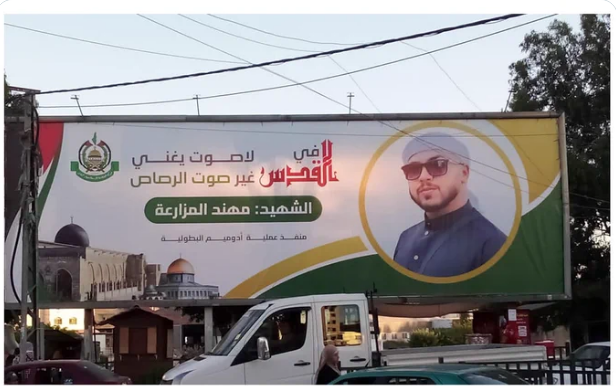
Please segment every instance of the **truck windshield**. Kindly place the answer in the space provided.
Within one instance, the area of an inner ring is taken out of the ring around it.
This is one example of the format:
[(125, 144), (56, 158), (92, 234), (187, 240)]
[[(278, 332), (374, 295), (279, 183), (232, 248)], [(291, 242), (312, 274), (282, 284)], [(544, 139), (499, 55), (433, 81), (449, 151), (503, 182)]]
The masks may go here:
[(264, 310), (250, 310), (245, 313), (214, 348), (212, 351), (207, 353), (207, 355), (213, 355), (224, 356), (228, 355), (246, 333), (260, 317), (264, 312)]

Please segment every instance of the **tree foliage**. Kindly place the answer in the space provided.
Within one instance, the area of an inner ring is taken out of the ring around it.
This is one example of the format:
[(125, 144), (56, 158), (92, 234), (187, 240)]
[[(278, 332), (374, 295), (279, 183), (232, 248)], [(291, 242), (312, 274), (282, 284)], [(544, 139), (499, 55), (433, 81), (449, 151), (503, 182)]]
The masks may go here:
[(19, 96), (12, 93), (7, 78), (6, 73), (4, 76), (4, 108), (5, 116), (19, 116), (23, 115), (24, 110), (24, 103), (22, 98), (19, 98)]
[(610, 15), (582, 15), (580, 19), (580, 31), (576, 33), (568, 23), (556, 20), (551, 24), (546, 32), (533, 31), (526, 35), (520, 47), (526, 57), (510, 65), (512, 93), (510, 109), (514, 111), (540, 111), (551, 110), (565, 113), (568, 171), (570, 196), (572, 275), (574, 301), (564, 309), (550, 311), (552, 325), (557, 324), (571, 314), (584, 319), (591, 310), (577, 311), (589, 304), (581, 299), (594, 299), (609, 308), (610, 253), (609, 247), (610, 223), (609, 199), (610, 194)]

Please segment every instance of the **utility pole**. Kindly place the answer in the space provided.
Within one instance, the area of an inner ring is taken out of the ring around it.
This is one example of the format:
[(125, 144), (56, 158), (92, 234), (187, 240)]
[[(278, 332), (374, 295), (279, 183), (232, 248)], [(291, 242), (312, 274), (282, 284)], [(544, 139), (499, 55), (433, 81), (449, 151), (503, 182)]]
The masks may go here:
[(192, 98), (196, 100), (197, 109), (198, 115), (200, 115), (200, 111), (199, 100), (200, 95), (198, 94), (194, 94), (196, 95)]
[(512, 88), (509, 92), (505, 107), (503, 111), (504, 112), (506, 112), (508, 108), (510, 100), (513, 90)]
[(354, 93), (352, 92), (348, 92), (347, 96), (349, 99), (349, 110), (348, 114), (351, 114), (352, 110), (352, 98), (355, 97)]
[[(25, 363), (27, 356), (28, 340), (33, 334), (33, 341), (34, 359), (41, 359), (41, 347), (40, 327), (37, 284), (38, 274), (38, 218), (37, 205), (39, 166), (38, 141), (39, 132), (35, 97), (32, 93), (24, 95), (24, 126), (22, 139), (24, 152), (21, 190), (24, 195), (21, 210), (21, 215), (23, 220), (22, 237), (22, 272), (21, 295), (21, 320), (20, 363)], [(32, 332), (28, 335), (27, 328), (27, 321), (29, 314), (32, 319)], [(31, 303), (31, 309), (27, 306)]]
[(78, 95), (74, 95), (70, 98), (74, 100), (75, 100), (79, 109), (81, 116), (83, 117), (84, 115), (82, 111), (82, 109), (79, 102), (79, 97)]

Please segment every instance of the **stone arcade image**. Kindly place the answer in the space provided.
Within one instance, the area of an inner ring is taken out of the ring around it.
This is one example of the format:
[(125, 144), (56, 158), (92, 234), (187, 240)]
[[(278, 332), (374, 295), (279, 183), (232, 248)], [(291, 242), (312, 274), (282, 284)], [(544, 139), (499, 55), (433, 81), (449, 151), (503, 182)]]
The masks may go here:
[(90, 238), (85, 229), (71, 222), (58, 231), (53, 242), (39, 241), (39, 279), (44, 289), (43, 296), (50, 301), (98, 301), (152, 299), (203, 299), (219, 297), (219, 291), (217, 286), (199, 284), (195, 282), (195, 272), (191, 263), (185, 259), (179, 258), (170, 264), (166, 273), (160, 273), (160, 264), (148, 264), (146, 258), (143, 254), (113, 251), (90, 246)]

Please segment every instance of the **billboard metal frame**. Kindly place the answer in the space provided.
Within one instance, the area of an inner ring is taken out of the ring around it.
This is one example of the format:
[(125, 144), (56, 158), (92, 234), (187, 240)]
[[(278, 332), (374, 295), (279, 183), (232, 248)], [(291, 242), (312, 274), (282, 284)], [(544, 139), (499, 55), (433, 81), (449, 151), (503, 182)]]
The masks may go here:
[[(553, 294), (536, 294), (502, 295), (496, 294), (472, 296), (387, 296), (379, 297), (379, 301), (392, 304), (438, 304), (473, 301), (504, 302), (526, 302), (568, 300), (572, 299), (571, 271), (570, 223), (566, 136), (564, 114), (547, 110), (547, 112), (508, 112), (456, 113), (408, 113), (376, 114), (331, 114), (297, 115), (142, 115), (44, 116), (40, 116), (40, 122), (87, 123), (174, 123), (201, 122), (205, 123), (280, 122), (375, 121), (462, 120), (521, 119), (557, 119), (563, 207), (564, 269), (564, 284), (563, 293)], [(264, 299), (221, 299), (183, 300), (157, 300), (41, 303), (38, 307), (44, 309), (91, 308), (129, 308), (137, 305), (145, 307), (183, 307), (246, 306), (261, 303)], [(19, 309), (19, 303), (5, 303), (5, 309)]]
[(40, 116), (40, 122), (63, 122), (68, 123), (91, 122), (285, 122), (318, 121), (382, 121), (433, 120), (460, 120), (483, 119), (526, 119), (559, 118), (562, 114), (555, 112), (513, 112), (509, 113), (499, 112), (487, 112), (483, 113), (396, 113), (374, 114), (324, 114), (302, 115), (183, 115), (110, 115), (74, 116)]

